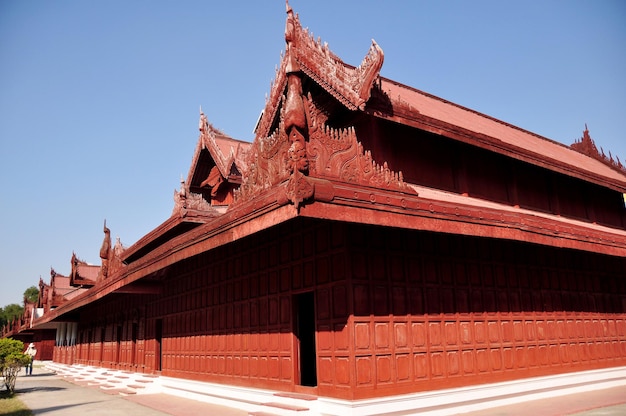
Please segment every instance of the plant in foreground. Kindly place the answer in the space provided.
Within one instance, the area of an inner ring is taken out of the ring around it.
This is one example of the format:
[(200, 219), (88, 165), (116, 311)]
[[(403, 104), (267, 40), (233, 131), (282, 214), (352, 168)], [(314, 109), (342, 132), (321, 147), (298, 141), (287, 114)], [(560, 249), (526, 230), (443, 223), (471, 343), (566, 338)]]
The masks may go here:
[(18, 374), (22, 367), (29, 363), (31, 358), (22, 352), (24, 347), (23, 342), (9, 338), (2, 338), (0, 341), (0, 370), (6, 390), (11, 393), (14, 393), (16, 379)]

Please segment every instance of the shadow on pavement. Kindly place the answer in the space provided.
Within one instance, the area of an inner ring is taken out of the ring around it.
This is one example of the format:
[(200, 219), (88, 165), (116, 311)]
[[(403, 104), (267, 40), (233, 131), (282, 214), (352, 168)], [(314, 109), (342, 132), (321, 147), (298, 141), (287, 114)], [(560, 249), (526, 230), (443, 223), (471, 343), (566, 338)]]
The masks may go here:
[(34, 386), (36, 387), (21, 388), (15, 389), (15, 393), (17, 394), (24, 393), (28, 393), (38, 391), (56, 391), (65, 390), (67, 389), (63, 387), (45, 386)]
[(55, 412), (60, 411), (66, 409), (79, 407), (96, 403), (100, 403), (102, 401), (93, 401), (89, 402), (85, 402), (81, 403), (64, 405), (47, 407), (45, 408), (30, 408), (34, 415), (38, 415), (43, 414), (50, 412)]

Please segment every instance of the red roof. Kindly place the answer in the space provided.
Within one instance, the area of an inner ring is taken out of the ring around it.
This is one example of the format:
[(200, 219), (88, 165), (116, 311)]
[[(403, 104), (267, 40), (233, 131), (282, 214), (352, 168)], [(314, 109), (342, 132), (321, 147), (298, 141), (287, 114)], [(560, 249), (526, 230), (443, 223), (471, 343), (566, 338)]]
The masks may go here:
[(95, 281), (97, 279), (100, 268), (100, 266), (95, 265), (83, 264), (79, 264), (77, 267), (78, 273), (82, 278)]
[[(399, 117), (405, 121), (413, 115), (422, 119), (426, 118), (464, 129), (471, 134), (466, 141), (507, 155), (571, 175), (580, 177), (626, 193), (626, 176), (595, 159), (582, 154), (567, 146), (480, 113), (418, 90), (387, 79), (382, 79), (381, 87), (391, 100), (409, 107), (408, 111)], [(433, 126), (431, 130), (440, 133), (440, 126)]]

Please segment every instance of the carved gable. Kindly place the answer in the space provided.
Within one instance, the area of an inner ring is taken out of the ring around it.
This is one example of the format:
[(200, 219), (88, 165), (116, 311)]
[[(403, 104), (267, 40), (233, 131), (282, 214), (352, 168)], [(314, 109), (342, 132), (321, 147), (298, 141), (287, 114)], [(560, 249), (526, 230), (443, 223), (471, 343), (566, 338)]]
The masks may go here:
[(199, 125), (200, 134), (188, 176), (186, 181), (181, 178), (181, 188), (173, 193), (175, 203), (173, 214), (183, 217), (190, 216), (203, 216), (212, 217), (218, 215), (222, 212), (219, 207), (224, 207), (230, 204), (233, 198), (233, 191), (241, 182), (242, 172), (246, 170), (244, 159), (251, 144), (246, 142), (236, 140), (226, 135), (211, 125), (201, 110)]
[[(249, 200), (266, 189), (283, 184), (286, 198), (297, 207), (306, 200), (316, 195), (316, 187), (328, 189), (330, 181), (338, 181), (361, 185), (411, 192), (404, 182), (401, 173), (392, 172), (385, 161), (381, 164), (375, 162), (370, 154), (358, 141), (353, 127), (337, 129), (327, 125), (328, 115), (318, 102), (321, 90), (349, 111), (362, 111), (369, 98), (383, 62), (383, 52), (375, 42), (360, 66), (356, 68), (346, 65), (325, 46), (314, 40), (307, 30), (301, 27), (298, 17), (287, 4), (287, 18), (285, 36), (287, 46), (267, 103), (256, 129), (256, 137), (246, 163), (248, 169), (241, 186), (235, 194), (235, 202)], [(324, 192), (324, 198), (329, 198), (332, 193)], [(313, 88), (317, 91), (316, 96), (311, 93)]]
[(71, 260), (71, 270), (69, 278), (69, 284), (72, 286), (94, 286), (100, 273), (100, 266), (93, 265), (81, 260), (73, 252)]

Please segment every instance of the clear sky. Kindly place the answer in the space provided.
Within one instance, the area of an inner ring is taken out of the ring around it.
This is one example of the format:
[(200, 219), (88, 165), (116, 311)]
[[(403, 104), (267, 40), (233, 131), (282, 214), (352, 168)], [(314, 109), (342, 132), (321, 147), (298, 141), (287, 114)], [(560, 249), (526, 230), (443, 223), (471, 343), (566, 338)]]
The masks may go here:
[[(128, 247), (169, 217), (181, 175), (186, 177), (197, 140), (200, 105), (211, 123), (235, 138), (252, 141), (254, 128), (284, 48), (285, 3), (281, 0), (263, 1), (62, 0), (44, 1), (0, 0), (0, 188), (0, 306), (21, 302), (25, 288), (50, 279), (50, 268), (68, 275), (72, 252), (87, 262), (98, 264), (104, 218), (112, 233)], [(626, 2), (619, 0), (452, 1), (294, 0), (289, 2), (303, 23), (348, 64), (359, 65), (373, 37), (386, 53), (381, 75), (569, 145), (581, 136), (586, 122), (597, 145), (626, 160)]]

